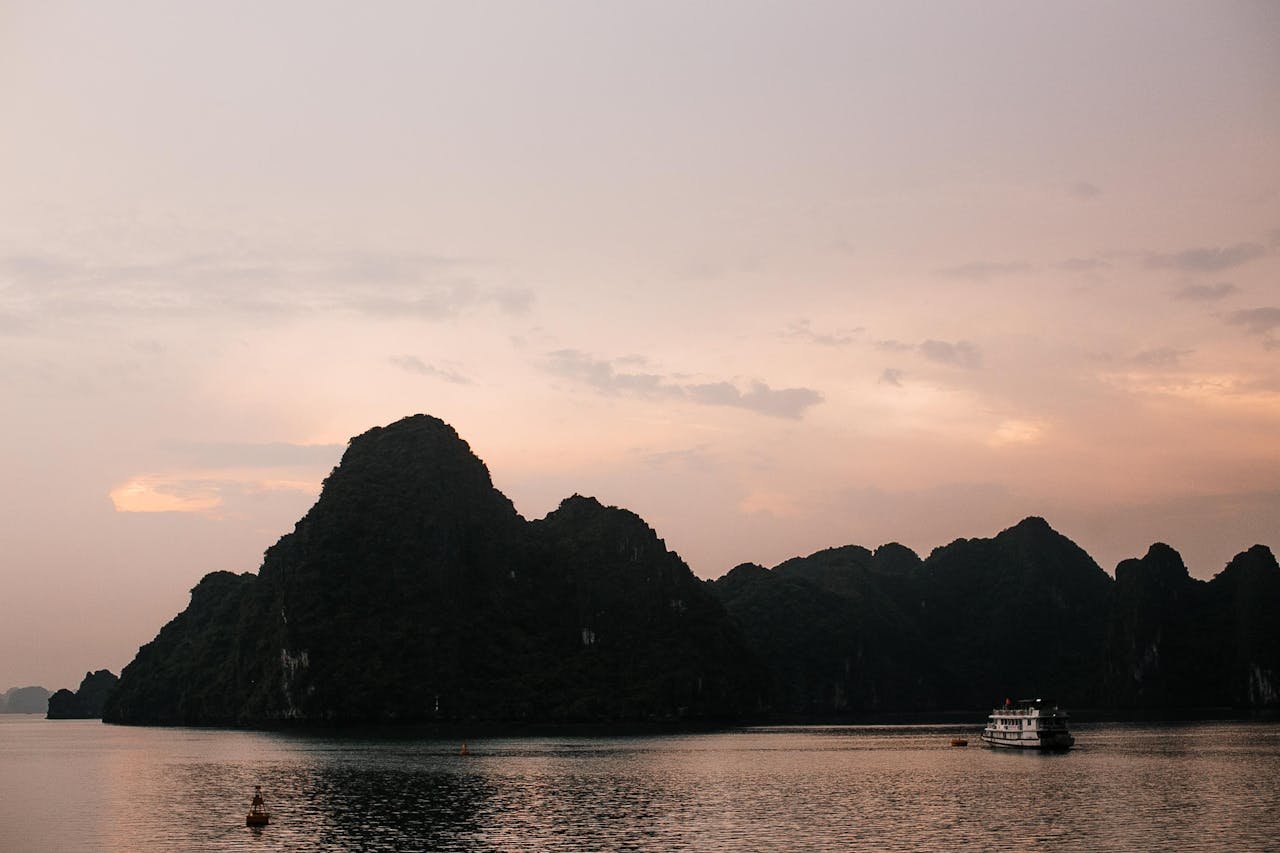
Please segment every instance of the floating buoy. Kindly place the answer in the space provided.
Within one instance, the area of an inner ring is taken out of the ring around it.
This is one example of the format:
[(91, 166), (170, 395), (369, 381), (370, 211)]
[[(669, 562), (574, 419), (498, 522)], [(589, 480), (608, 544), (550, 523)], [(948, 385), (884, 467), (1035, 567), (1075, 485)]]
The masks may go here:
[(255, 785), (255, 793), (251, 801), (251, 807), (246, 817), (246, 826), (264, 826), (268, 824), (270, 819), (270, 815), (265, 808), (265, 803), (261, 793), (261, 785)]

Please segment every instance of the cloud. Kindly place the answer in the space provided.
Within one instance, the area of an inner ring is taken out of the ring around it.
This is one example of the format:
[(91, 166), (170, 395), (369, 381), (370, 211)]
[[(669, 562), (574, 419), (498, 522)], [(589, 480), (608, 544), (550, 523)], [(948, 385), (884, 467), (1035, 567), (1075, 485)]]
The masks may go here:
[(544, 367), (551, 373), (583, 384), (603, 394), (612, 395), (618, 394), (643, 398), (685, 400), (698, 404), (738, 408), (770, 416), (791, 419), (800, 419), (807, 409), (824, 401), (821, 393), (807, 387), (775, 389), (760, 381), (752, 381), (744, 391), (731, 382), (691, 383), (679, 381), (680, 377), (651, 373), (622, 372), (617, 369), (619, 362), (599, 359), (576, 350), (567, 349), (548, 353)]
[(616, 362), (594, 358), (577, 350), (565, 349), (548, 353), (545, 367), (551, 373), (580, 383), (606, 394), (622, 393), (647, 397), (668, 397), (681, 396), (682, 390), (678, 385), (671, 384), (661, 375), (649, 373), (634, 373), (620, 372), (615, 368)]
[(950, 342), (929, 339), (920, 344), (918, 348), (922, 355), (929, 360), (968, 369), (976, 369), (981, 367), (982, 358), (980, 350), (972, 343), (965, 341)]
[(988, 446), (999, 447), (1036, 444), (1041, 440), (1046, 429), (1046, 425), (1040, 420), (1011, 419), (1000, 422), (987, 440)]
[(278, 479), (246, 479), (238, 477), (205, 477), (176, 474), (141, 474), (133, 477), (110, 491), (109, 497), (117, 513), (180, 513), (193, 514), (216, 520), (223, 519), (230, 515), (255, 515), (247, 503), (261, 503), (252, 499), (260, 496), (278, 494), (312, 497), (318, 492), (319, 484), (315, 482)]
[(1077, 181), (1068, 185), (1067, 189), (1070, 194), (1076, 198), (1086, 200), (1096, 198), (1102, 194), (1102, 190), (1094, 184), (1084, 181)]
[(689, 399), (704, 404), (734, 407), (782, 418), (800, 419), (806, 409), (823, 401), (823, 396), (817, 391), (807, 388), (772, 389), (763, 382), (754, 381), (745, 393), (730, 383), (722, 381), (708, 384), (684, 386)]
[(997, 277), (1006, 276), (1029, 271), (1031, 266), (1024, 262), (998, 262), (976, 261), (961, 265), (935, 270), (936, 274), (946, 277), (976, 281), (982, 281)]
[(177, 481), (154, 475), (141, 475), (133, 478), (112, 490), (109, 495), (116, 512), (129, 513), (186, 512), (206, 514), (217, 510), (222, 504), (217, 483), (205, 480)]
[(450, 383), (465, 385), (471, 384), (471, 380), (458, 372), (444, 368), (440, 368), (425, 363), (413, 354), (389, 358), (391, 363), (410, 373), (437, 378)]
[(890, 352), (908, 352), (916, 349), (916, 345), (892, 339), (874, 341), (874, 346), (878, 349)]
[(312, 467), (330, 467), (338, 462), (345, 448), (338, 444), (297, 444), (284, 442), (246, 443), (178, 443), (168, 445), (165, 449), (182, 460), (183, 464), (194, 467), (222, 469)]
[(1065, 260), (1055, 265), (1059, 269), (1075, 272), (1095, 272), (1099, 270), (1108, 268), (1112, 265), (1104, 260), (1097, 258), (1077, 258), (1079, 257)]
[(865, 330), (861, 327), (849, 330), (838, 330), (828, 333), (819, 333), (812, 331), (809, 320), (801, 319), (789, 325), (784, 333), (785, 337), (796, 339), (822, 346), (833, 347), (848, 345), (854, 343), (858, 335)]
[(1171, 269), (1191, 273), (1217, 272), (1244, 264), (1265, 254), (1266, 250), (1263, 246), (1255, 243), (1242, 243), (1225, 247), (1207, 247), (1195, 248), (1169, 254), (1152, 253), (1146, 258), (1146, 266), (1155, 269)]
[(1227, 315), (1226, 322), (1232, 325), (1242, 326), (1247, 333), (1262, 336), (1264, 349), (1275, 350), (1280, 349), (1280, 339), (1273, 334), (1280, 326), (1280, 308), (1274, 307), (1260, 307), (1258, 308), (1241, 310), (1233, 312)]
[(475, 283), (460, 261), (424, 255), (359, 253), (289, 257), (248, 253), (240, 256), (207, 254), (179, 256), (148, 263), (105, 263), (48, 255), (18, 255), (0, 258), (0, 281), (10, 285), (0, 293), (0, 310), (20, 309), (26, 315), (48, 318), (151, 315), (165, 317), (202, 316), (212, 313), (275, 317), (322, 311), (353, 311), (377, 317), (409, 316), (440, 320), (485, 307), (495, 307), (505, 314), (526, 314), (535, 298), (529, 290), (508, 287), (488, 288)]
[(689, 470), (704, 471), (711, 469), (711, 456), (708, 445), (699, 445), (694, 447), (685, 449), (654, 452), (640, 455), (642, 464), (655, 469), (665, 469), (671, 467)]
[(896, 387), (901, 387), (904, 374), (902, 370), (895, 368), (886, 368), (882, 373), (878, 381), (883, 384), (887, 384)]
[(1274, 307), (1262, 307), (1235, 311), (1227, 315), (1226, 323), (1244, 327), (1245, 331), (1251, 334), (1266, 334), (1280, 326), (1280, 308)]
[(1162, 369), (1171, 369), (1179, 366), (1182, 358), (1192, 354), (1195, 350), (1185, 349), (1178, 349), (1171, 347), (1162, 347), (1142, 351), (1134, 355), (1130, 360), (1133, 364), (1143, 367)]
[(1194, 301), (1217, 301), (1237, 292), (1238, 288), (1233, 284), (1225, 282), (1209, 285), (1188, 285), (1181, 288), (1172, 295), (1176, 299)]

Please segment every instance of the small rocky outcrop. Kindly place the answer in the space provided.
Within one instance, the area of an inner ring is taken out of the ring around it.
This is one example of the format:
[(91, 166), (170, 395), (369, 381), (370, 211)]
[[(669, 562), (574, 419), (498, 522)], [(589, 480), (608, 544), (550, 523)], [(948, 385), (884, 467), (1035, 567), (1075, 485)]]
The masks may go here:
[(103, 669), (96, 672), (87, 672), (78, 689), (74, 692), (67, 689), (59, 689), (48, 700), (47, 719), (100, 719), (108, 696), (120, 679), (108, 670)]

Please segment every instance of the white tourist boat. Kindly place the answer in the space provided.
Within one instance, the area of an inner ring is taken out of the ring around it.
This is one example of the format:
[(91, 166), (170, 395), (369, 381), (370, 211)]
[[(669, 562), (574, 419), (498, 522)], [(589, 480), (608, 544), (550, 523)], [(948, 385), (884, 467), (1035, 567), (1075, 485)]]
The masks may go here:
[(1068, 714), (1054, 705), (1049, 705), (1038, 699), (1013, 702), (1007, 699), (1004, 707), (994, 708), (980, 737), (987, 745), (999, 748), (1026, 749), (1053, 751), (1064, 751), (1070, 749), (1074, 743), (1074, 738), (1067, 730)]

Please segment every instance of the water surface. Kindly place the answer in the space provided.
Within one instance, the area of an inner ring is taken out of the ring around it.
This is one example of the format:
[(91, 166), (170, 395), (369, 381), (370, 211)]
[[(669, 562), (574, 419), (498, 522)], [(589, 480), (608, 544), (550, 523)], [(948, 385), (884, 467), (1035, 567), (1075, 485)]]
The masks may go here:
[[(1273, 723), (1097, 724), (1074, 726), (1078, 748), (1059, 755), (996, 752), (976, 745), (977, 726), (777, 727), (682, 735), (472, 738), (463, 757), (458, 740), (410, 738), (399, 734), (344, 736), (195, 729), (138, 728), (0, 715), (0, 850), (261, 850), (875, 850), (954, 849), (1061, 850), (1276, 849), (1280, 831), (1280, 727)], [(264, 830), (243, 826), (254, 784), (262, 784), (274, 819)], [(974, 747), (950, 748), (954, 734), (968, 734)]]

